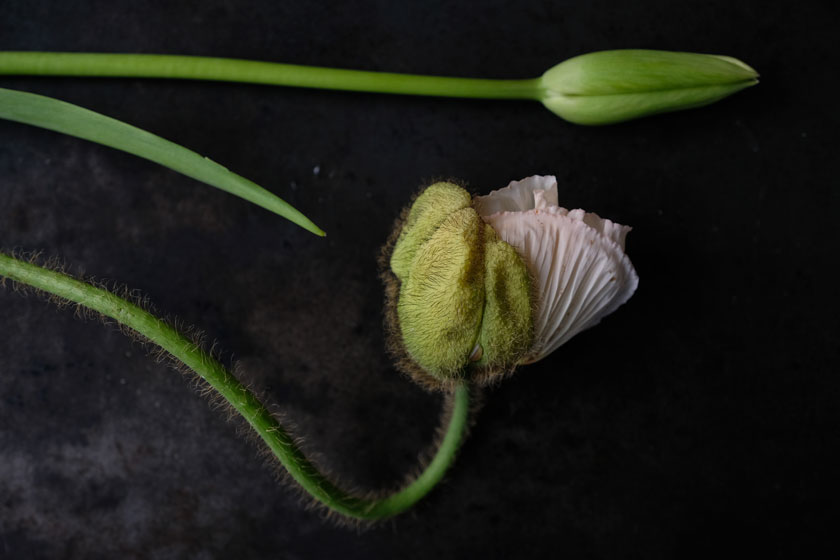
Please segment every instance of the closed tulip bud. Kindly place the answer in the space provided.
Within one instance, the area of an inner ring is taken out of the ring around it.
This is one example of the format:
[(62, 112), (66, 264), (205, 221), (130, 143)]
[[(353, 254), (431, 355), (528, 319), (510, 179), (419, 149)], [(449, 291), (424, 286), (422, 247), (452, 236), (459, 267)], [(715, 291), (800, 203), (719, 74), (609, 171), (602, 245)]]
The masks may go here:
[(698, 107), (712, 103), (757, 83), (758, 73), (746, 64), (732, 57), (715, 55), (649, 50), (612, 50), (586, 54), (569, 59), (555, 66), (543, 74), (541, 82), (544, 89), (543, 104), (558, 116), (575, 123), (590, 125), (610, 124), (654, 114)]

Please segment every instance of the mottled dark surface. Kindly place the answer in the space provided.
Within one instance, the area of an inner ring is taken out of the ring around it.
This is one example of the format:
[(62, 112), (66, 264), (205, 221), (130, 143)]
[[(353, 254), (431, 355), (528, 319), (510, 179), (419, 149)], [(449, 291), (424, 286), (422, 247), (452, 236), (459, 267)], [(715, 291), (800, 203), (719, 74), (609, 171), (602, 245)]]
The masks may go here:
[(622, 558), (710, 557), (725, 550), (782, 557), (801, 555), (836, 531), (840, 434), (837, 272), (837, 8), (828, 2), (518, 2), (458, 3), (206, 1), (191, 7), (179, 2), (0, 2), (0, 49), (185, 53), (409, 72), (488, 77), (531, 77), (575, 53), (630, 46), (719, 53), (740, 57), (762, 72), (762, 84), (710, 108), (604, 128), (569, 126), (535, 103), (441, 100), (219, 84), (129, 80), (0, 78), (0, 85), (58, 97), (133, 123), (196, 150), (264, 185), (309, 215), (330, 234), (322, 240), (255, 206), (123, 153), (26, 126), (0, 121), (0, 246), (59, 256), (71, 271), (138, 288), (169, 316), (203, 329), (288, 416), (333, 473), (364, 488), (394, 485), (432, 438), (440, 403), (394, 372), (383, 348), (376, 256), (395, 216), (417, 187), (433, 177), (460, 177), (481, 192), (534, 173), (558, 175), (562, 205), (589, 209), (634, 227), (627, 248), (642, 280), (635, 298), (599, 326), (487, 394), (475, 428), (445, 483), (410, 513), (363, 533), (335, 526), (303, 508), (296, 493), (277, 483), (233, 424), (196, 394), (189, 382), (114, 330), (4, 289), (0, 295), (0, 558), (500, 558), (511, 557)]

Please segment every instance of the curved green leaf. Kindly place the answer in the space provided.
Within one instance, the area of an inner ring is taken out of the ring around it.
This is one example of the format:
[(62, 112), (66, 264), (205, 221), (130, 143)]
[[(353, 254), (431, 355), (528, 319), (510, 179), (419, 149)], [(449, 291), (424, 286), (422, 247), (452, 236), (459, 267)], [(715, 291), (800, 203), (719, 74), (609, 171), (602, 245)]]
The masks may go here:
[(190, 177), (254, 203), (287, 219), (311, 232), (321, 236), (326, 234), (304, 215), (286, 202), (260, 186), (195, 152), (148, 132), (120, 121), (70, 103), (37, 94), (0, 88), (0, 118), (32, 125), (88, 140), (130, 153), (172, 169)]

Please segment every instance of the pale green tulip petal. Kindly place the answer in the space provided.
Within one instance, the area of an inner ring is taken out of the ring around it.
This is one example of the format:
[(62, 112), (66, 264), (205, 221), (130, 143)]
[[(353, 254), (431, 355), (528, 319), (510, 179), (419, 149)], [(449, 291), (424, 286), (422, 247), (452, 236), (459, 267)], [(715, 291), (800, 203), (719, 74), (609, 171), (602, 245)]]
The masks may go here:
[(548, 70), (542, 77), (544, 92), (542, 102), (549, 109), (566, 120), (580, 124), (593, 125), (610, 124), (655, 114), (707, 105), (757, 83), (758, 73), (746, 64), (732, 57), (691, 53), (647, 50), (614, 50), (590, 53), (569, 59)]

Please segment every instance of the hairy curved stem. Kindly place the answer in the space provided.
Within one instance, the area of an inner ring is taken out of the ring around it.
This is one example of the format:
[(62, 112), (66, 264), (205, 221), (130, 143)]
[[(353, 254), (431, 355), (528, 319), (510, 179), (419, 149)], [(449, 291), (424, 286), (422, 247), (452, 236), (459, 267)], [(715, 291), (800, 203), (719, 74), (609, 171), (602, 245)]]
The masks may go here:
[(306, 457), (291, 437), (253, 393), (242, 384), (216, 360), (165, 322), (136, 305), (123, 299), (108, 291), (88, 284), (61, 273), (0, 253), (0, 275), (96, 311), (132, 329), (162, 348), (200, 376), (228, 402), (251, 426), (289, 473), (306, 492), (332, 510), (348, 517), (367, 520), (383, 519), (404, 511), (423, 497), (438, 483), (453, 460), (466, 427), (469, 404), (469, 390), (464, 384), (455, 390), (450, 420), (444, 437), (434, 458), (421, 475), (405, 488), (389, 496), (378, 499), (361, 498), (339, 488), (324, 476)]
[(177, 144), (126, 123), (69, 103), (48, 97), (21, 91), (0, 88), (0, 118), (40, 127), (84, 139), (117, 149), (157, 163), (258, 205), (283, 217), (317, 235), (324, 236), (324, 232), (303, 214), (280, 198), (260, 186), (201, 155)]
[(136, 54), (30, 52), (0, 52), (0, 74), (15, 75), (31, 75), (166, 78), (239, 82), (286, 86), (416, 95), (476, 98), (517, 99), (541, 100), (543, 94), (540, 79), (478, 79), (350, 70), (237, 59), (193, 56)]

